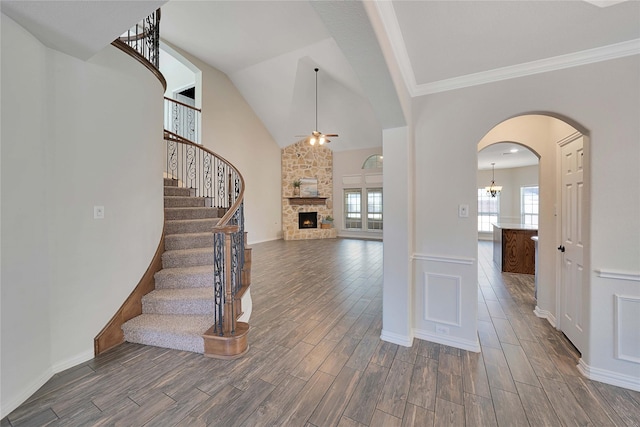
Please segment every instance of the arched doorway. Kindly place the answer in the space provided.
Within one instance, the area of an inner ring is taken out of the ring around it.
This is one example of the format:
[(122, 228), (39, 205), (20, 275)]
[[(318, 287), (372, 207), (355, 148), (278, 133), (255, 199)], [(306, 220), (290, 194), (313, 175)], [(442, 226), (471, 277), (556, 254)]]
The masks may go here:
[[(537, 280), (538, 284), (535, 314), (544, 318), (564, 332), (581, 352), (587, 351), (589, 326), (588, 281), (581, 273), (589, 263), (588, 252), (583, 248), (588, 247), (588, 178), (588, 157), (588, 138), (574, 126), (563, 120), (548, 115), (530, 114), (508, 119), (491, 129), (478, 143), (478, 151), (507, 140), (527, 147), (539, 155), (539, 190), (538, 261), (539, 265)], [(559, 252), (558, 248), (564, 248), (565, 240), (575, 244), (569, 252)], [(582, 177), (567, 182), (568, 172), (576, 172)]]

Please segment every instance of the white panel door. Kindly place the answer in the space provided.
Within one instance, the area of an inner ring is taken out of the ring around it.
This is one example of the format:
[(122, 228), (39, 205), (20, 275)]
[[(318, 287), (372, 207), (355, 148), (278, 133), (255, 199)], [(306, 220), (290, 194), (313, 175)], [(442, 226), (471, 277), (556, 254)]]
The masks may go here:
[(586, 340), (583, 324), (584, 320), (584, 285), (583, 250), (582, 217), (584, 198), (584, 165), (583, 136), (561, 147), (561, 201), (562, 205), (561, 214), (561, 229), (562, 243), (558, 249), (562, 257), (561, 280), (561, 317), (560, 328), (578, 350), (583, 351)]

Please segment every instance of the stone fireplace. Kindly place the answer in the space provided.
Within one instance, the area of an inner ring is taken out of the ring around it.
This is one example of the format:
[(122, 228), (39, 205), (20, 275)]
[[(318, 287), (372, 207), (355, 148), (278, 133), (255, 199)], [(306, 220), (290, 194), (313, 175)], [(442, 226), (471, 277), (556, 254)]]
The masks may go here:
[[(282, 223), (284, 240), (296, 240), (330, 238), (334, 238), (338, 235), (336, 228), (322, 229), (319, 224), (325, 216), (333, 215), (333, 152), (325, 146), (311, 146), (303, 140), (282, 149), (281, 154), (282, 176)], [(317, 179), (317, 196), (305, 197), (294, 196), (293, 181), (302, 179)], [(314, 213), (315, 219), (315, 225), (302, 226), (301, 217), (309, 216)]]

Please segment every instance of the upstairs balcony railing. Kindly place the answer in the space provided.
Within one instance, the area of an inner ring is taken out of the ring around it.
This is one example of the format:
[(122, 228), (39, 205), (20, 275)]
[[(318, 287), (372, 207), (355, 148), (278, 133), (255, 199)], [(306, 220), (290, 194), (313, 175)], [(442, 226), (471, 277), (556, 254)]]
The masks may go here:
[(192, 106), (170, 98), (164, 97), (164, 128), (173, 133), (190, 141), (201, 144), (200, 135), (201, 110)]
[(155, 12), (138, 22), (130, 29), (117, 39), (112, 42), (112, 45), (124, 51), (139, 61), (154, 73), (166, 90), (166, 82), (163, 75), (159, 72), (159, 62), (160, 22), (161, 12), (159, 8)]

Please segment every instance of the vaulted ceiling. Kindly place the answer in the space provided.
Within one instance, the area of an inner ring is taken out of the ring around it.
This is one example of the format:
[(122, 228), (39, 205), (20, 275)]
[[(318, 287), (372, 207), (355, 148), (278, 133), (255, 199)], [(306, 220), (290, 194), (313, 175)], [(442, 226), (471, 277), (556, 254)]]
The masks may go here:
[[(404, 120), (390, 73), (386, 66), (378, 38), (381, 34), (390, 45), (408, 95), (418, 96), (640, 53), (640, 1), (599, 0), (513, 1), (383, 1), (374, 3), (354, 1), (131, 1), (125, 2), (5, 1), (1, 9), (51, 47), (73, 54), (84, 59), (121, 33), (126, 27), (162, 4), (161, 34), (164, 39), (226, 73), (242, 93), (280, 146), (286, 146), (296, 141), (295, 135), (307, 134), (315, 128), (314, 67), (318, 67), (318, 128), (323, 132), (341, 134), (330, 144), (334, 151), (381, 146), (381, 129), (404, 125)], [(89, 39), (91, 46), (78, 45), (77, 38)]]

